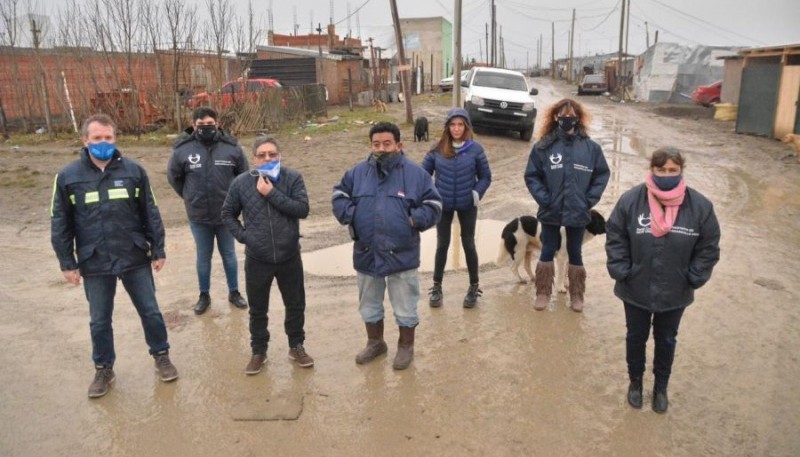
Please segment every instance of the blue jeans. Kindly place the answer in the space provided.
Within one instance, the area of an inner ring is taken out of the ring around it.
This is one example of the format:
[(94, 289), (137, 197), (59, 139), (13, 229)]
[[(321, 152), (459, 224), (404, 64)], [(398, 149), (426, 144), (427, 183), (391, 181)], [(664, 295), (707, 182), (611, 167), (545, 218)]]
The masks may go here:
[(83, 278), (85, 294), (89, 302), (90, 316), (90, 327), (93, 350), (93, 360), (96, 366), (113, 367), (115, 360), (115, 355), (112, 322), (117, 279), (121, 280), (140, 317), (150, 355), (170, 349), (167, 339), (167, 331), (155, 297), (155, 287), (150, 264), (123, 273), (118, 276), (110, 275), (87, 276)]
[(411, 269), (384, 277), (375, 277), (357, 272), (357, 280), (359, 292), (359, 311), (363, 320), (368, 323), (375, 323), (384, 319), (384, 308), (383, 303), (385, 292), (388, 286), (389, 299), (392, 306), (396, 323), (401, 327), (414, 327), (418, 325), (419, 321), (417, 306), (420, 296), (419, 279), (417, 269)]
[(217, 247), (222, 259), (229, 292), (238, 291), (238, 268), (235, 247), (235, 239), (228, 229), (223, 224), (215, 225), (190, 222), (190, 228), (196, 244), (196, 267), (200, 292), (208, 293), (210, 289), (211, 261), (214, 247), (214, 239), (216, 236)]
[[(542, 248), (539, 260), (543, 262), (549, 262), (553, 260), (562, 243), (560, 231), (560, 226), (542, 224), (541, 231)], [(585, 227), (565, 227), (566, 237), (566, 246), (570, 265), (582, 266), (582, 245), (585, 232)]]

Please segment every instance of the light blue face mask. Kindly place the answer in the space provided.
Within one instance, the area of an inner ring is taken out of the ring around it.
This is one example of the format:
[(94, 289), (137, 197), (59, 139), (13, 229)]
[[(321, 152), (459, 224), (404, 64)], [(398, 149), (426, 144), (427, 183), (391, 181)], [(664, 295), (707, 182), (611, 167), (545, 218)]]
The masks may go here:
[(280, 159), (272, 161), (263, 164), (257, 167), (257, 169), (260, 175), (268, 177), (272, 181), (277, 183), (279, 179), (280, 167)]
[(115, 143), (103, 142), (97, 143), (91, 143), (86, 146), (92, 156), (101, 161), (106, 161), (112, 158), (116, 149)]

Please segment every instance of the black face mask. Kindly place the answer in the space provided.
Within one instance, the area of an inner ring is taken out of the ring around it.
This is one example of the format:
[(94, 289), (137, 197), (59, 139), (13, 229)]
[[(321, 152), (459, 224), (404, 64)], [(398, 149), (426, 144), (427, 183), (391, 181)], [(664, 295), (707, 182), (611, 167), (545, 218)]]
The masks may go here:
[(578, 118), (574, 116), (558, 116), (558, 125), (563, 131), (567, 132), (575, 128), (578, 122)]
[(198, 139), (202, 142), (207, 144), (212, 143), (217, 139), (217, 130), (216, 126), (212, 125), (203, 125), (195, 128), (195, 133)]

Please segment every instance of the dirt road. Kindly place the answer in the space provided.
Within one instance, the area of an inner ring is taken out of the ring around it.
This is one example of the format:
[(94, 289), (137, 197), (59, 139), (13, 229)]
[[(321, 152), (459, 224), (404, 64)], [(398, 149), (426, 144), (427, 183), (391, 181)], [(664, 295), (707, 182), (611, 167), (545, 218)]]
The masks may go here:
[[(584, 258), (589, 274), (584, 314), (570, 312), (561, 294), (549, 311), (537, 312), (532, 309), (532, 285), (517, 285), (508, 269), (494, 266), (498, 225), (536, 208), (521, 179), (530, 146), (511, 135), (481, 133), (478, 138), (488, 151), (494, 179), (479, 213), (483, 296), (479, 307), (468, 311), (459, 306), (468, 284), (464, 269), (446, 274), (444, 307), (434, 310), (420, 303), (421, 320), (412, 368), (394, 373), (389, 357), (361, 368), (352, 360), (364, 343), (348, 249), (346, 233), (330, 215), (329, 192), (346, 168), (367, 156), (367, 127), (358, 125), (333, 135), (286, 135), (284, 164), (303, 171), (311, 199), (312, 213), (302, 226), (307, 278), (307, 349), (318, 361), (312, 370), (296, 369), (287, 361), (281, 301), (276, 294), (270, 311), (272, 339), (265, 371), (247, 378), (242, 371), (249, 358), (247, 314), (228, 305), (220, 261), (214, 257), (210, 312), (197, 318), (190, 309), (197, 296), (193, 246), (182, 205), (166, 183), (165, 167), (170, 148), (127, 148), (124, 153), (140, 160), (150, 172), (167, 227), (167, 265), (156, 277), (159, 301), (169, 326), (172, 357), (182, 376), (176, 383), (162, 384), (155, 376), (137, 317), (125, 293), (118, 295), (115, 324), (117, 381), (108, 395), (95, 401), (85, 398), (93, 374), (86, 302), (82, 288), (65, 284), (50, 246), (47, 211), (54, 172), (76, 157), (68, 144), (12, 148), (7, 143), (0, 152), (0, 311), (0, 364), (0, 456), (253, 456), (257, 455), (394, 456), (787, 456), (800, 455), (800, 317), (798, 277), (800, 259), (800, 165), (784, 158), (785, 146), (772, 140), (733, 134), (731, 123), (719, 123), (701, 116), (674, 118), (657, 114), (652, 108), (612, 103), (602, 97), (581, 97), (593, 114), (592, 135), (601, 143), (614, 174), (598, 209), (607, 216), (620, 194), (644, 178), (647, 153), (664, 144), (682, 148), (687, 154), (686, 180), (714, 201), (723, 230), (721, 263), (684, 316), (670, 388), (670, 410), (665, 416), (630, 409), (625, 402), (624, 312), (605, 269), (603, 237), (586, 244)], [(432, 120), (431, 140), (440, 133), (445, 107), (420, 96), (415, 110)], [(537, 79), (539, 110), (573, 89)], [(419, 160), (430, 144), (412, 143), (411, 128), (405, 126), (406, 152)], [(426, 232), (426, 262), (431, 263), (434, 233)], [(401, 106), (394, 104), (390, 113), (402, 119)], [(396, 328), (388, 324), (388, 340), (396, 339)], [(430, 287), (430, 274), (422, 274), (424, 288)], [(648, 364), (646, 402), (652, 380)]]

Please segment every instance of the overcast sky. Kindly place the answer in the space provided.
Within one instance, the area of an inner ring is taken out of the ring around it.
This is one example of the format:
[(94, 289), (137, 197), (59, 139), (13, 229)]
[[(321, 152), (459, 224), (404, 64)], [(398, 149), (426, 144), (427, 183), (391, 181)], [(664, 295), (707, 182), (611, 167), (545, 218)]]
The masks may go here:
[[(629, 53), (638, 54), (646, 49), (646, 21), (652, 43), (657, 30), (660, 42), (748, 47), (800, 43), (800, 0), (632, 0), (628, 45)], [(502, 29), (508, 66), (522, 67), (528, 61), (531, 66), (536, 63), (537, 40), (542, 36), (543, 64), (547, 65), (551, 57), (551, 26), (555, 25), (555, 58), (566, 57), (572, 9), (576, 9), (574, 55), (615, 52), (619, 45), (620, 9), (621, 0), (496, 0), (498, 24)], [(326, 24), (332, 16), (339, 35), (347, 35), (348, 23), (354, 37), (376, 38), (376, 45), (390, 47), (394, 41), (389, 0), (253, 0), (253, 6), (264, 27), (268, 24), (267, 10), (272, 6), (274, 30), (278, 33), (292, 33), (296, 16), (299, 34), (305, 34), (319, 22)], [(463, 0), (463, 55), (486, 61), (485, 28), (491, 17), (491, 0)], [(400, 18), (442, 16), (453, 22), (454, 0), (397, 0)], [(55, 7), (63, 9), (69, 0), (28, 0), (43, 4), (49, 13)], [(246, 16), (248, 0), (232, 0), (241, 16)], [(201, 14), (206, 11), (205, 0), (187, 0)], [(81, 4), (90, 0), (76, 0)]]

